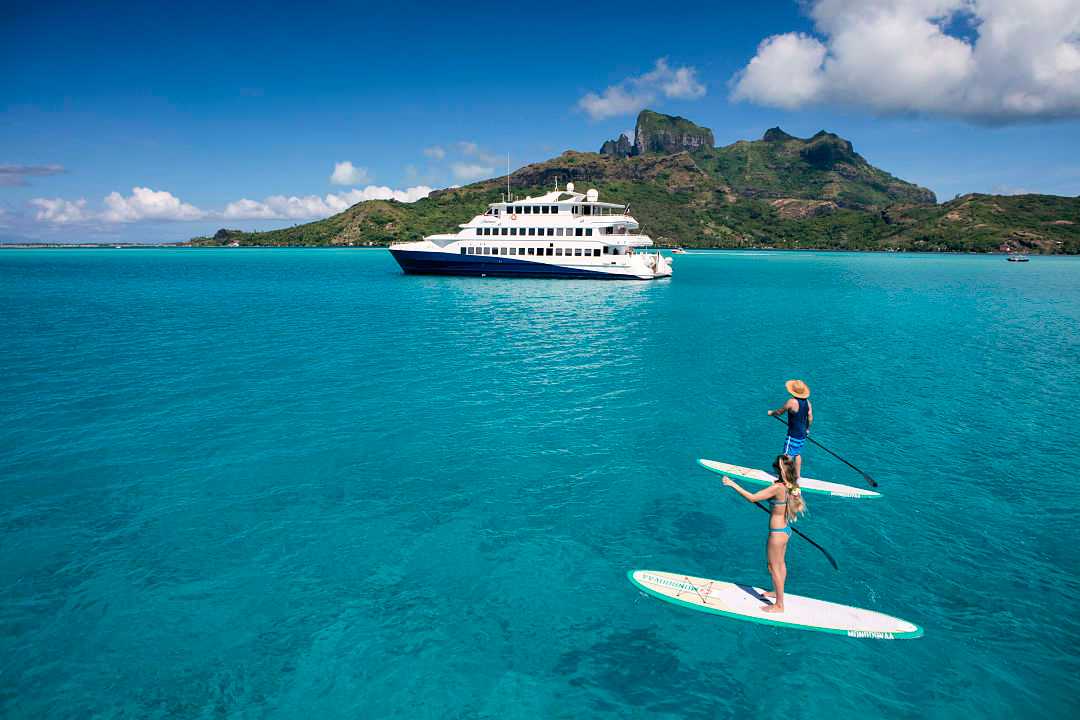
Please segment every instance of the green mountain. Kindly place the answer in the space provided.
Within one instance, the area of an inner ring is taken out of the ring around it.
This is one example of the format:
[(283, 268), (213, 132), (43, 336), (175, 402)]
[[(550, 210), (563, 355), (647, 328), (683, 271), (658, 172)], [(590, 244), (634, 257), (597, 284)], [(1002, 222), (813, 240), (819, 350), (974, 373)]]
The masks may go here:
[[(574, 180), (579, 189), (595, 187), (603, 200), (630, 203), (632, 213), (657, 243), (690, 247), (760, 247), (951, 251), (993, 251), (1005, 248), (1041, 253), (1080, 253), (1080, 198), (1034, 195), (1008, 196), (967, 195), (939, 205), (931, 191), (904, 181), (868, 163), (847, 140), (823, 131), (804, 140), (773, 127), (760, 139), (714, 148), (711, 131), (681, 118), (645, 111), (639, 116), (633, 145), (625, 136), (605, 144), (602, 153), (568, 151), (555, 158), (518, 169), (510, 177), (515, 196), (537, 195)], [(453, 230), (501, 198), (505, 177), (440, 191), (412, 204), (368, 200), (321, 221), (260, 233), (227, 230), (191, 240), (196, 245), (322, 246), (327, 245), (383, 245)]]

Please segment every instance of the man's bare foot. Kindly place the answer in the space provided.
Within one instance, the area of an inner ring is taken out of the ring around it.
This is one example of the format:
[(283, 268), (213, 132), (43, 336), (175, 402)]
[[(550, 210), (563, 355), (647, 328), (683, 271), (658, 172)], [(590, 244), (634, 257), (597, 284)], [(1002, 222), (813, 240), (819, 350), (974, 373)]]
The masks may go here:
[(770, 605), (762, 606), (761, 610), (767, 613), (780, 613), (784, 612), (783, 606), (774, 604)]
[(765, 597), (774, 598), (777, 596), (776, 595), (775, 591), (762, 591), (762, 593), (761, 594)]

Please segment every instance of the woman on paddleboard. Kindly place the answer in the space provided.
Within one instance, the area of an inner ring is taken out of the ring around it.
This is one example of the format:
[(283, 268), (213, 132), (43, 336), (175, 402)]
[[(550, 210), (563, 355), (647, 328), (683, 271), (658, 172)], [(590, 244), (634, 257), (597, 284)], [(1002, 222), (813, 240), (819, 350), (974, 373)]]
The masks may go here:
[(778, 477), (772, 485), (755, 493), (750, 493), (729, 477), (723, 476), (723, 484), (734, 489), (748, 501), (753, 502), (767, 501), (770, 509), (769, 528), (766, 549), (767, 563), (773, 584), (773, 591), (764, 594), (775, 599), (775, 603), (761, 607), (764, 612), (779, 613), (784, 611), (784, 587), (786, 579), (786, 550), (791, 531), (790, 525), (796, 521), (798, 515), (806, 511), (806, 504), (802, 497), (793, 457), (786, 455), (779, 455), (772, 466)]
[(791, 396), (779, 409), (767, 411), (769, 416), (780, 416), (787, 413), (788, 429), (784, 447), (783, 454), (795, 458), (796, 478), (801, 478), (801, 466), (802, 462), (801, 451), (806, 441), (813, 418), (812, 406), (809, 400), (810, 392), (808, 385), (801, 380), (788, 380), (784, 385)]

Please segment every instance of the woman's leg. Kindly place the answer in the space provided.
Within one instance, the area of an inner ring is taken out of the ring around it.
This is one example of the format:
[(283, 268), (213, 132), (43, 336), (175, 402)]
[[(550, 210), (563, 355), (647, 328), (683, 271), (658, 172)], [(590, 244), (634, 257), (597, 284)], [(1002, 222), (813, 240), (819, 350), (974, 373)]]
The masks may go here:
[(784, 533), (770, 532), (767, 547), (768, 566), (773, 583), (773, 588), (776, 599), (774, 604), (763, 606), (762, 610), (769, 612), (784, 612), (784, 586), (786, 579), (786, 564), (785, 559), (788, 536)]

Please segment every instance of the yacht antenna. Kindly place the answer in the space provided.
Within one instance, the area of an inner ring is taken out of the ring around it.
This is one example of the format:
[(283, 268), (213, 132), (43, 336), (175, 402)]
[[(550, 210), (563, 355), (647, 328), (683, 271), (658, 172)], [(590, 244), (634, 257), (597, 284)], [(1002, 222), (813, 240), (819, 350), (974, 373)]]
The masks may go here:
[(509, 202), (513, 200), (510, 194), (510, 155), (511, 154), (507, 153), (507, 201)]

